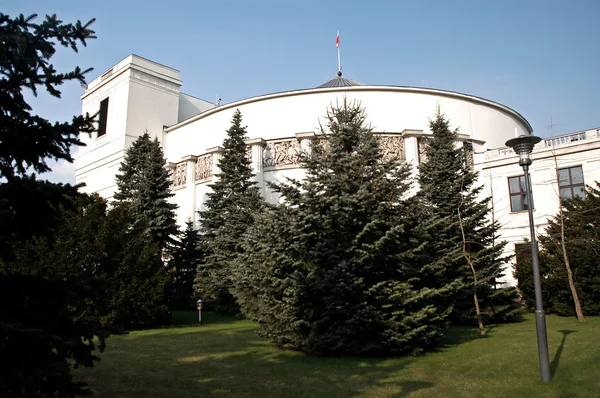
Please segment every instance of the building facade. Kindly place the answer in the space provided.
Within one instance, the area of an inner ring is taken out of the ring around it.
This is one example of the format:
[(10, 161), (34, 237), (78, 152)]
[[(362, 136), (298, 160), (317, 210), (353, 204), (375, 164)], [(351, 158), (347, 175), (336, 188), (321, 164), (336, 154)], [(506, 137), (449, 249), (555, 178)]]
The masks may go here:
[[(162, 143), (173, 178), (174, 202), (178, 205), (177, 216), (180, 226), (188, 219), (197, 220), (197, 211), (201, 209), (218, 170), (221, 147), (234, 112), (239, 109), (248, 128), (248, 154), (261, 192), (268, 201), (275, 202), (279, 199), (267, 186), (266, 181), (281, 181), (286, 177), (303, 178), (304, 172), (299, 164), (300, 153), (308, 148), (310, 138), (318, 133), (328, 107), (344, 101), (358, 101), (366, 110), (368, 120), (380, 138), (385, 156), (394, 156), (416, 167), (424, 159), (423, 142), (430, 133), (429, 122), (439, 106), (454, 128), (459, 128), (459, 143), (468, 149), (470, 162), (479, 173), (480, 182), (485, 188), (483, 193), (493, 198), (492, 216), (502, 224), (501, 237), (509, 242), (507, 250), (511, 251), (528, 236), (527, 211), (528, 200), (519, 177), (518, 158), (503, 144), (515, 135), (532, 134), (532, 128), (524, 117), (506, 106), (481, 98), (460, 93), (414, 87), (368, 86), (340, 76), (314, 88), (263, 95), (222, 105), (214, 104), (182, 93), (178, 71), (132, 54), (88, 84), (82, 98), (82, 113), (99, 113), (99, 132), (85, 139), (86, 146), (80, 148), (76, 161), (76, 181), (86, 183), (86, 192), (97, 192), (110, 200), (116, 188), (115, 177), (126, 150), (137, 137), (147, 131)], [(558, 194), (571, 195), (581, 194), (581, 184), (600, 179), (600, 138), (598, 129), (546, 140), (537, 146), (533, 156), (532, 177), (536, 227), (541, 233), (548, 217), (558, 210)], [(514, 284), (511, 271), (507, 271), (507, 283)]]

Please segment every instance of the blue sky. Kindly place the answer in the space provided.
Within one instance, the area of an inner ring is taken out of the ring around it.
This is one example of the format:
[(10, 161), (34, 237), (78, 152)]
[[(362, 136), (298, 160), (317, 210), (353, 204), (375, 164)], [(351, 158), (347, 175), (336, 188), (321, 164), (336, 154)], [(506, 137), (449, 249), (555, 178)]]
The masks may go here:
[[(225, 103), (266, 93), (314, 87), (335, 76), (337, 70), (336, 31), (340, 31), (343, 74), (364, 84), (430, 87), (466, 93), (499, 102), (516, 110), (528, 119), (538, 136), (557, 135), (600, 126), (600, 0), (444, 1), (425, 0), (401, 1), (246, 1), (137, 1), (3, 0), (1, 12), (11, 15), (56, 13), (64, 21), (97, 19), (93, 27), (99, 37), (77, 54), (65, 49), (59, 51), (52, 63), (60, 70), (77, 66), (94, 68), (88, 80), (93, 79), (129, 54), (134, 53), (179, 70), (184, 92), (213, 102), (218, 95)], [(66, 120), (80, 111), (82, 90), (77, 83), (63, 86), (63, 100), (55, 100), (43, 95), (33, 101), (35, 111), (52, 120)], [(50, 178), (73, 182), (72, 167), (62, 165)], [(549, 129), (551, 117), (555, 127)]]

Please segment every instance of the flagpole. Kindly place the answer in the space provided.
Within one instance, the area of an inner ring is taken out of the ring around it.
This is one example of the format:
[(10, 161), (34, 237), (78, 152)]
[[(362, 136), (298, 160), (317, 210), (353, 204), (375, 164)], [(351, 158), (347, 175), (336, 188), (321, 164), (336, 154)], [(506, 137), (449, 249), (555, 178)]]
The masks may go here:
[(342, 75), (341, 74), (341, 65), (340, 50), (340, 46), (339, 31), (337, 31), (336, 45), (337, 49), (338, 63), (338, 76)]

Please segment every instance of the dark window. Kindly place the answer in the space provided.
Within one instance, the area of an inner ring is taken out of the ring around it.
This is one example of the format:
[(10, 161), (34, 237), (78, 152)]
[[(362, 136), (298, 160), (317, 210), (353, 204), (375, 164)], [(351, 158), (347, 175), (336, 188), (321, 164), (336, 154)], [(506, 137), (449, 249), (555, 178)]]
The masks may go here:
[(106, 98), (100, 102), (99, 122), (98, 125), (98, 137), (102, 136), (107, 133), (106, 132), (107, 123), (108, 109), (109, 98)]
[(529, 209), (529, 195), (527, 195), (525, 184), (525, 176), (519, 176), (515, 177), (508, 177), (511, 206), (511, 211), (515, 212), (520, 211), (524, 211)]
[(569, 199), (576, 196), (584, 198), (585, 194), (585, 187), (583, 175), (583, 171), (581, 166), (577, 166), (558, 170), (558, 179), (560, 194), (563, 199)]

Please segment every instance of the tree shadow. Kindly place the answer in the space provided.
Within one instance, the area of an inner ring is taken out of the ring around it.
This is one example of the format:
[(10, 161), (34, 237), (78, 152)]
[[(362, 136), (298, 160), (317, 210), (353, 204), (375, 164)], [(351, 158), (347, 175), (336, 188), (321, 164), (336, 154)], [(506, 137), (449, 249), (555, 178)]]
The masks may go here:
[(189, 331), (177, 328), (176, 335), (165, 338), (164, 334), (141, 334), (134, 336), (135, 342), (130, 339), (113, 343), (107, 350), (97, 368), (90, 373), (90, 387), (100, 396), (146, 396), (175, 397), (194, 396), (195, 392), (202, 396), (209, 395), (255, 397), (305, 397), (309, 396), (352, 397), (367, 395), (401, 397), (408, 397), (417, 391), (435, 387), (434, 383), (401, 372), (415, 359), (411, 357), (388, 358), (370, 357), (314, 357), (295, 352), (275, 349), (270, 342), (257, 336), (255, 328), (244, 327), (226, 330), (216, 324), (208, 328), (199, 327)]
[(554, 378), (554, 376), (558, 367), (565, 343), (568, 335), (577, 332), (574, 330), (559, 330), (557, 331), (563, 334), (563, 336), (561, 342), (550, 365), (551, 377)]
[(441, 340), (439, 347), (435, 351), (443, 351), (456, 346), (476, 340), (484, 338), (489, 338), (497, 325), (491, 325), (486, 327), (486, 336), (481, 336), (479, 328), (475, 326), (451, 326), (447, 331)]

